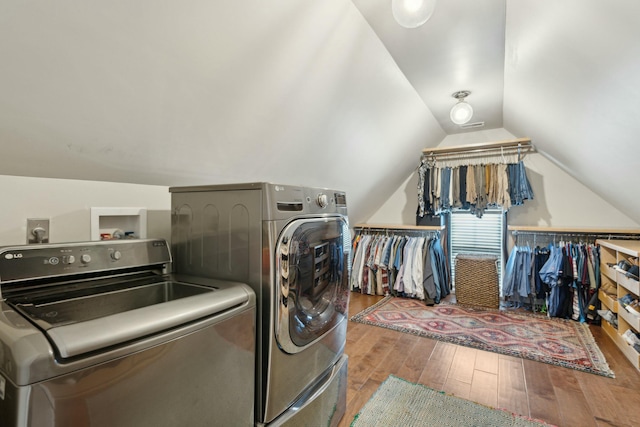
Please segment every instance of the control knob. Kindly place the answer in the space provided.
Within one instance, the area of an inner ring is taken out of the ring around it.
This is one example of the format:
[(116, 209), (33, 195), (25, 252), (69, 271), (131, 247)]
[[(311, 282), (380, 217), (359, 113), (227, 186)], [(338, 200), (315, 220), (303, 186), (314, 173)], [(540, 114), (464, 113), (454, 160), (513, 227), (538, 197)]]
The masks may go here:
[(82, 254), (80, 259), (83, 264), (87, 264), (91, 262), (91, 255), (89, 254)]
[(328, 205), (328, 198), (326, 194), (320, 193), (319, 195), (318, 193), (317, 199), (316, 201), (319, 207), (324, 208)]
[(121, 259), (122, 255), (120, 251), (116, 250), (112, 252), (111, 252), (110, 256), (112, 260), (116, 261)]

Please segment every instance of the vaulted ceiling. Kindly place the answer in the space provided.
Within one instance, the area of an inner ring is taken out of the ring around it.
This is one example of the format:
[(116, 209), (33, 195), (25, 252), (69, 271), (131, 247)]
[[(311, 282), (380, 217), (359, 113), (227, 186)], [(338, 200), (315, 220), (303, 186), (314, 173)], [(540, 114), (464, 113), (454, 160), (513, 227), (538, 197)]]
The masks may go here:
[(471, 123), (485, 122), (483, 128), (503, 128), (503, 99), (505, 52), (506, 0), (443, 0), (437, 1), (433, 15), (427, 23), (417, 28), (407, 29), (397, 23), (391, 14), (391, 0), (352, 0), (371, 26), (402, 71), (447, 134), (458, 133), (465, 130), (452, 123), (449, 116), (450, 109), (457, 102), (451, 95), (459, 90), (470, 90), (471, 94), (466, 100), (475, 108)]
[(170, 185), (240, 182), (260, 180), (346, 189), (353, 221), (363, 220), (413, 172), (422, 148), (436, 146), (446, 135), (464, 131), (447, 120), (454, 90), (470, 89), (475, 121), (485, 121), (485, 129), (504, 128), (516, 136), (530, 136), (541, 153), (639, 223), (640, 201), (634, 188), (638, 180), (640, 96), (640, 3), (633, 0), (439, 0), (433, 17), (422, 27), (410, 30), (398, 26), (391, 16), (391, 0), (328, 0), (320, 2), (237, 0), (232, 2), (149, 0), (121, 0), (94, 2), (32, 0), (30, 2), (0, 1), (0, 174)]

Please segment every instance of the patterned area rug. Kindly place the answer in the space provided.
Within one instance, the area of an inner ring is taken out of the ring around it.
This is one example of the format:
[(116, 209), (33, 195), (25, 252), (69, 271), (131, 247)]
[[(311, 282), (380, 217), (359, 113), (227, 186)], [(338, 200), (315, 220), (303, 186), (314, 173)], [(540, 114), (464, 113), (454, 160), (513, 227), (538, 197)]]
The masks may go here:
[(391, 375), (383, 382), (370, 399), (352, 421), (351, 427), (386, 426), (419, 427), (431, 426), (446, 427), (492, 426), (512, 426), (516, 427), (537, 426), (550, 426), (543, 422), (522, 417), (505, 411), (494, 409), (436, 391), (423, 385), (412, 383), (398, 377)]
[(614, 374), (597, 345), (589, 329), (588, 325), (574, 321), (518, 312), (504, 311), (486, 308), (444, 304), (429, 307), (419, 300), (404, 298), (386, 297), (373, 306), (353, 316), (352, 321), (383, 327), (451, 343), (570, 368), (613, 378)]

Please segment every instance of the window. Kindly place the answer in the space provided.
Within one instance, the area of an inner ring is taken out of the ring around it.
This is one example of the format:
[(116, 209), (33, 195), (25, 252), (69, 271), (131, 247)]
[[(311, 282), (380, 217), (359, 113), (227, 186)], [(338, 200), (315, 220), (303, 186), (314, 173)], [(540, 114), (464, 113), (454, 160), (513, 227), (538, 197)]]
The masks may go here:
[(505, 215), (501, 209), (487, 209), (481, 219), (477, 217), (466, 210), (452, 211), (450, 215), (450, 234), (451, 262), (452, 280), (455, 281), (455, 258), (458, 253), (478, 253), (495, 255), (499, 258), (498, 269), (498, 273), (500, 288), (502, 290), (502, 269), (504, 262), (502, 254), (503, 238), (503, 227)]

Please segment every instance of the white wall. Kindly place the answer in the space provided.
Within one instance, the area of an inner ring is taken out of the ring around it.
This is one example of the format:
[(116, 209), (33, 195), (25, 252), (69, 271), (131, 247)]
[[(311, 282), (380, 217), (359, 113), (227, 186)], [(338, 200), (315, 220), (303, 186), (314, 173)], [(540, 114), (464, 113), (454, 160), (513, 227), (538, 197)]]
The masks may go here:
[(0, 193), (2, 197), (2, 220), (0, 224), (0, 246), (27, 244), (27, 231), (26, 222), (27, 218), (50, 218), (50, 243), (77, 241), (85, 241), (90, 239), (90, 207), (147, 207), (147, 236), (170, 239), (170, 195), (167, 187), (146, 185), (74, 180), (22, 177), (0, 175)]
[[(526, 155), (524, 161), (530, 182), (535, 196), (534, 200), (525, 201), (524, 206), (515, 206), (510, 209), (508, 216), (509, 225), (543, 226), (554, 227), (615, 228), (640, 228), (640, 224), (634, 221), (569, 175), (540, 153)], [(415, 214), (417, 203), (417, 170), (415, 170), (376, 212), (366, 222), (382, 224), (415, 224)], [(505, 140), (516, 138), (503, 128), (451, 135), (445, 137), (438, 147), (453, 146)], [(416, 168), (420, 154), (416, 152)]]
[(524, 160), (527, 171), (527, 176), (533, 188), (535, 197), (532, 201), (525, 201), (524, 206), (515, 206), (509, 211), (508, 218), (509, 225), (545, 226), (552, 227), (616, 228), (640, 228), (640, 225), (557, 166), (543, 155), (538, 153), (527, 156)]
[(169, 186), (260, 181), (333, 188), (347, 192), (350, 216), (357, 222), (382, 202), (410, 171), (411, 155), (425, 144), (436, 145), (445, 135), (432, 114), (351, 0), (298, 1), (178, 1), (150, 0), (91, 2), (34, 0), (0, 8), (0, 171), (7, 175), (107, 181)]

